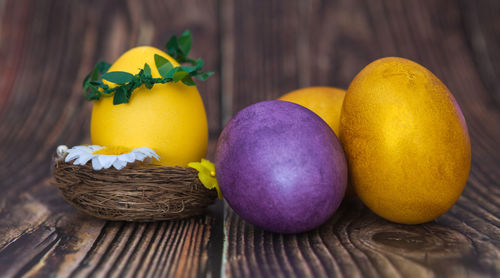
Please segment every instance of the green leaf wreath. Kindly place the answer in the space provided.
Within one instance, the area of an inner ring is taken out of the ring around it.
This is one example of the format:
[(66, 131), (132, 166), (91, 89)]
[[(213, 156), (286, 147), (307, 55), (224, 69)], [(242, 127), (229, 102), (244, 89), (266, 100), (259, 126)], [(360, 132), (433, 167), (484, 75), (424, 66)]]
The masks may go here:
[[(188, 57), (192, 44), (192, 35), (188, 29), (180, 37), (173, 35), (166, 45), (166, 52), (179, 63), (186, 63), (190, 65), (186, 66), (182, 65), (175, 67), (165, 58), (159, 55), (155, 54), (154, 59), (156, 68), (160, 74), (161, 78), (153, 78), (151, 72), (151, 68), (146, 62), (143, 68), (135, 75), (127, 72), (119, 71), (108, 72), (111, 65), (107, 62), (101, 61), (97, 63), (92, 72), (87, 75), (83, 83), (84, 95), (87, 101), (99, 100), (102, 97), (109, 97), (113, 96), (113, 104), (116, 105), (129, 102), (132, 92), (137, 88), (143, 85), (150, 90), (156, 84), (161, 84), (180, 81), (189, 86), (195, 86), (194, 78), (204, 81), (214, 73), (201, 71), (204, 64), (201, 58), (195, 60)], [(111, 88), (101, 80), (106, 80), (118, 85)]]

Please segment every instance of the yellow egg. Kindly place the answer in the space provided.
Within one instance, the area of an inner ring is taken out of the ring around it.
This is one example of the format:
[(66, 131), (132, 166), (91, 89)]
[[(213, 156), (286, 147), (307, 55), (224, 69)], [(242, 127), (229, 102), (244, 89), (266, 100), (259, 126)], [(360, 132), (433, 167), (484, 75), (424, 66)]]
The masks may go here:
[(453, 96), (442, 82), (432, 73), (420, 65), (406, 59), (390, 57), (377, 60), (365, 67), (352, 81), (345, 98), (341, 115), (340, 136), (348, 159), (350, 180), (356, 192), (366, 206), (383, 218), (399, 223), (416, 224), (433, 220), (446, 212), (456, 202), (464, 188), (469, 174), (471, 159), (470, 141), (465, 121), (461, 111)]
[[(149, 147), (156, 151), (161, 160), (155, 162), (162, 165), (186, 167), (189, 162), (198, 161), (206, 155), (208, 139), (207, 121), (203, 103), (196, 86), (188, 86), (179, 81), (175, 83), (155, 84), (151, 90), (142, 86), (133, 92), (129, 102), (125, 104), (113, 105), (113, 97), (104, 97), (94, 103), (91, 121), (91, 138), (92, 144), (107, 146), (117, 146), (130, 148)], [(154, 55), (157, 54), (166, 58), (175, 66), (179, 65), (175, 60), (161, 50), (151, 47), (144, 46), (134, 48), (123, 54), (111, 67), (109, 71), (123, 71), (135, 74), (147, 63), (151, 66), (152, 76), (156, 78), (160, 77), (154, 61)]]
[(345, 90), (329, 87), (307, 87), (290, 92), (280, 97), (279, 100), (289, 101), (303, 106), (314, 112), (324, 120), (337, 135), (339, 130), (340, 115), (343, 101), (345, 96)]

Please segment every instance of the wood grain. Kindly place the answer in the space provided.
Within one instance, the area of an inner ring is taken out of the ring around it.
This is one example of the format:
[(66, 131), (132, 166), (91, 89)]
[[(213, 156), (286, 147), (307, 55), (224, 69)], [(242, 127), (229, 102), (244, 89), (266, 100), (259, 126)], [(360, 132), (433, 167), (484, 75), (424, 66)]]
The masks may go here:
[[(56, 1), (0, 0), (0, 190), (0, 276), (11, 277), (89, 277), (192, 277), (225, 275), (229, 277), (400, 277), (499, 277), (500, 273), (500, 156), (498, 149), (500, 138), (500, 73), (499, 2), (495, 0), (476, 1), (430, 0), (353, 0), (280, 0), (258, 1), (245, 0), (127, 1)], [(394, 224), (377, 217), (356, 199), (346, 201), (329, 221), (315, 231), (294, 235), (282, 235), (265, 232), (246, 223), (221, 202), (208, 210), (205, 216), (174, 222), (142, 223), (107, 222), (83, 215), (64, 202), (55, 188), (49, 186), (51, 156), (58, 144), (75, 145), (89, 142), (89, 123), (91, 104), (82, 101), (81, 80), (98, 59), (112, 61), (132, 46), (148, 44), (161, 47), (172, 33), (179, 33), (188, 28), (194, 33), (193, 57), (204, 57), (206, 69), (220, 73), (199, 86), (207, 111), (211, 136), (209, 156), (213, 154), (216, 138), (223, 124), (243, 107), (262, 100), (273, 99), (293, 89), (313, 85), (325, 85), (346, 88), (356, 73), (372, 60), (385, 56), (401, 56), (417, 61), (435, 73), (453, 92), (466, 117), (472, 142), (472, 167), (467, 187), (456, 205), (446, 214), (433, 222), (412, 226)]]
[[(356, 199), (345, 202), (330, 221), (318, 229), (307, 233), (295, 235), (282, 235), (265, 232), (248, 224), (237, 216), (230, 208), (226, 209), (225, 273), (227, 277), (361, 277), (425, 277), (429, 276), (450, 277), (495, 277), (500, 275), (500, 218), (499, 171), (500, 112), (495, 101), (498, 88), (496, 65), (499, 59), (493, 59), (496, 54), (498, 39), (495, 32), (497, 17), (480, 18), (485, 15), (496, 14), (493, 1), (484, 4), (476, 2), (433, 1), (296, 1), (268, 1), (265, 5), (270, 12), (262, 12), (264, 8), (252, 1), (226, 1), (235, 7), (233, 13), (224, 16), (237, 18), (227, 38), (232, 38), (237, 58), (233, 67), (242, 75), (235, 74), (233, 89), (239, 93), (233, 97), (234, 111), (260, 100), (273, 99), (297, 86), (324, 85), (346, 88), (351, 80), (362, 67), (378, 57), (398, 56), (415, 60), (433, 71), (453, 92), (466, 117), (472, 142), (473, 158), (470, 178), (462, 197), (450, 211), (435, 221), (415, 226), (400, 225), (388, 222), (374, 215)], [(247, 74), (238, 69), (242, 60), (244, 65), (262, 69), (273, 68), (273, 72)], [(254, 38), (246, 23), (253, 19), (256, 26), (268, 26), (258, 29), (259, 38)]]
[[(282, 94), (299, 86), (297, 70), (298, 64), (297, 56), (295, 54), (296, 44), (294, 31), (300, 23), (296, 14), (298, 10), (297, 1), (282, 2), (278, 1), (238, 1), (222, 0), (222, 5), (224, 28), (222, 33), (224, 50), (229, 52), (230, 60), (223, 62), (223, 101), (226, 105), (224, 112), (231, 115), (248, 105), (260, 101), (275, 98)], [(228, 74), (230, 78), (225, 78)]]
[[(190, 28), (195, 38), (193, 54), (204, 58), (207, 70), (217, 70), (219, 63), (218, 53), (209, 51), (218, 48), (217, 1), (188, 1), (178, 2), (148, 1), (0, 1), (0, 161), (0, 187), (2, 191), (0, 199), (0, 267), (3, 277), (33, 276), (38, 277), (57, 276), (64, 277), (109, 276), (172, 277), (220, 275), (220, 240), (214, 242), (221, 232), (221, 205), (211, 209), (205, 216), (177, 222), (139, 223), (106, 222), (82, 215), (62, 200), (57, 189), (48, 184), (51, 158), (57, 145), (65, 144), (70, 146), (89, 142), (89, 120), (91, 104), (82, 99), (81, 80), (99, 58), (113, 62), (124, 50), (139, 44), (149, 44), (162, 47), (170, 35)], [(220, 129), (218, 78), (212, 78), (198, 88), (204, 99), (212, 133)], [(216, 255), (210, 258), (209, 251)]]
[(500, 10), (500, 1), (490, 0), (492, 1), (460, 1), (460, 11), (463, 17), (464, 23), (464, 31), (474, 59), (474, 63), (478, 70), (481, 76), (481, 80), (484, 84), (486, 88), (493, 96), (497, 102), (497, 106), (500, 105), (500, 42), (498, 35), (500, 32), (500, 19), (497, 15), (497, 11)]

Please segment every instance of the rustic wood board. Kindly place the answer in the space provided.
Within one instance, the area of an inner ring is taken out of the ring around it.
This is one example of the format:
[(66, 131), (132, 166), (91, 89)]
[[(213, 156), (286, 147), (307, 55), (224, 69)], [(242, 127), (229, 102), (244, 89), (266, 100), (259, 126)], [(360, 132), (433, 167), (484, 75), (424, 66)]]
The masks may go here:
[[(0, 0), (0, 166), (0, 268), (4, 277), (35, 276), (115, 276), (255, 277), (408, 276), (413, 277), (450, 276), (500, 277), (500, 155), (498, 148), (500, 140), (500, 37), (499, 2), (495, 0), (476, 1), (426, 0), (321, 1), (281, 0), (257, 1), (245, 0), (133, 1), (56, 1)], [(205, 216), (177, 222), (142, 223), (108, 222), (85, 216), (64, 202), (55, 188), (49, 185), (51, 155), (58, 144), (74, 145), (89, 142), (89, 118), (91, 105), (82, 101), (81, 80), (98, 59), (113, 61), (125, 50), (136, 45), (149, 44), (161, 47), (172, 33), (180, 33), (188, 27), (194, 34), (195, 42), (192, 55), (204, 57), (207, 69), (219, 74), (199, 86), (207, 111), (211, 136), (210, 155), (214, 152), (216, 135), (233, 114), (249, 104), (277, 97), (295, 88), (313, 85), (326, 85), (346, 88), (355, 74), (370, 61), (383, 56), (402, 56), (419, 62), (434, 72), (453, 92), (467, 119), (472, 140), (473, 158), (469, 182), (460, 200), (448, 213), (435, 221), (421, 225), (411, 226), (390, 223), (373, 214), (356, 199), (345, 201), (335, 216), (319, 229), (298, 235), (280, 235), (261, 231), (246, 223), (221, 202), (208, 210)]]
[[(435, 221), (421, 225), (410, 226), (391, 223), (376, 216), (363, 206), (358, 199), (346, 201), (330, 221), (315, 231), (297, 235), (281, 235), (264, 232), (244, 222), (230, 208), (226, 206), (225, 229), (224, 269), (226, 277), (376, 277), (472, 276), (477, 277), (500, 276), (500, 202), (499, 179), (500, 110), (495, 100), (498, 89), (498, 59), (489, 58), (498, 55), (498, 17), (494, 16), (496, 3), (440, 1), (285, 1), (238, 1), (226, 0), (223, 6), (233, 6), (222, 15), (235, 26), (224, 31), (222, 36), (233, 40), (225, 43), (234, 49), (236, 59), (227, 67), (237, 72), (233, 80), (226, 80), (237, 94), (231, 96), (233, 112), (253, 103), (266, 99), (274, 99), (294, 88), (312, 85), (325, 85), (345, 88), (362, 67), (377, 58), (387, 56), (406, 57), (425, 65), (447, 84), (461, 106), (468, 122), (472, 142), (473, 158), (470, 178), (462, 197), (450, 211)], [(260, 69), (249, 74), (243, 67)]]
[[(45, 277), (57, 274), (62, 277), (109, 276), (169, 277), (209, 275), (219, 277), (222, 245), (222, 204), (209, 210), (205, 216), (177, 222), (141, 223), (107, 222), (85, 216), (64, 202), (56, 188), (49, 185), (51, 157), (58, 144), (75, 145), (89, 142), (89, 124), (91, 104), (82, 100), (81, 81), (98, 59), (113, 61), (124, 51), (136, 45), (151, 44), (161, 48), (172, 33), (179, 34), (189, 27), (196, 41), (192, 55), (203, 56), (207, 69), (217, 71), (219, 66), (218, 41), (218, 1), (184, 1), (180, 2), (150, 1), (0, 1), (0, 157), (1, 161), (0, 174), (0, 262), (1, 276), (9, 277), (32, 276)], [(204, 99), (212, 133), (217, 133), (220, 128), (219, 100), (220, 94), (218, 78), (212, 78), (198, 87)]]

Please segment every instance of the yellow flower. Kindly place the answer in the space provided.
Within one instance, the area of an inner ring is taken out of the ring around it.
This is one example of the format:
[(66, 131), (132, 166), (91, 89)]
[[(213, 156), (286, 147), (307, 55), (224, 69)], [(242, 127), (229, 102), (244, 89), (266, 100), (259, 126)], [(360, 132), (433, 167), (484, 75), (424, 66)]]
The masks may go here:
[(198, 170), (198, 177), (204, 186), (209, 189), (216, 189), (218, 194), (218, 198), (222, 200), (222, 194), (218, 185), (217, 179), (216, 178), (215, 167), (213, 163), (208, 160), (202, 158), (201, 162), (192, 162), (188, 163), (188, 167), (194, 168), (194, 169)]

